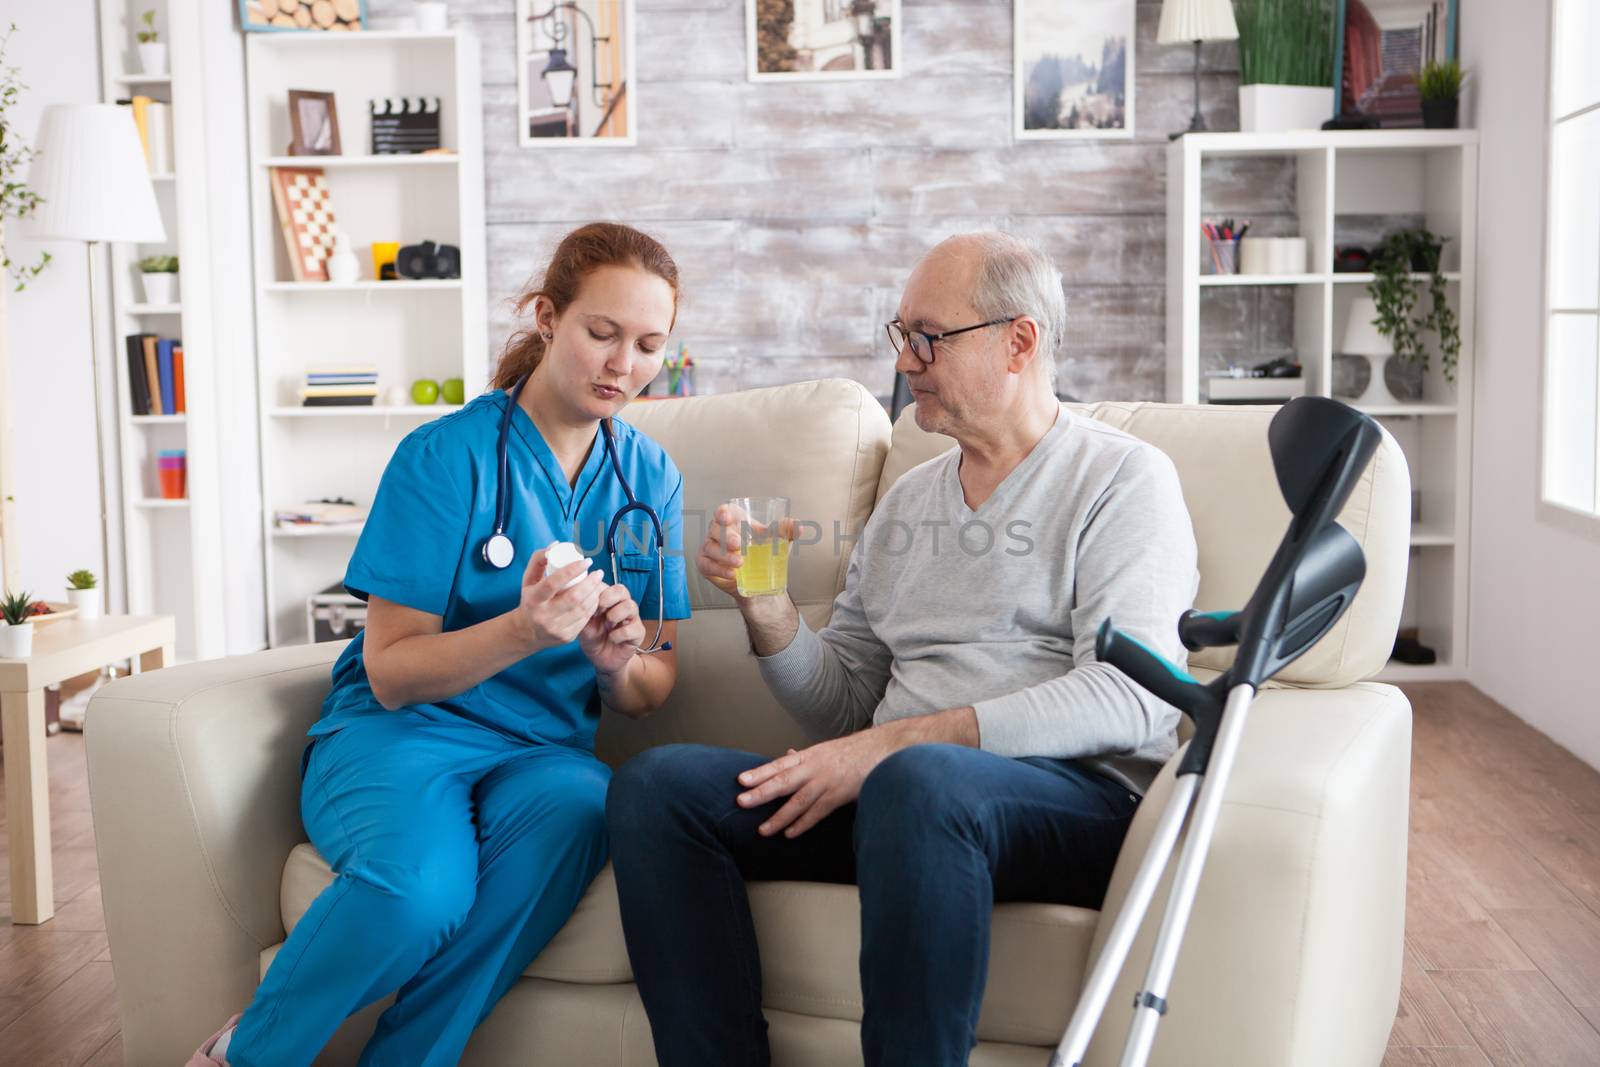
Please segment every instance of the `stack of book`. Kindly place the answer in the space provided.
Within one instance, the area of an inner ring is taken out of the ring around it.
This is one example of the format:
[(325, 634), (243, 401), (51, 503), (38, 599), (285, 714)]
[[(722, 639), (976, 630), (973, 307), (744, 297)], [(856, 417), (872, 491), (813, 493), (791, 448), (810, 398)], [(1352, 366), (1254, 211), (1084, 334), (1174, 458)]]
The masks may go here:
[(377, 369), (371, 366), (318, 367), (307, 371), (301, 395), (303, 406), (372, 406), (378, 393)]
[(174, 153), (170, 104), (140, 94), (118, 102), (129, 107), (141, 140), (150, 173), (154, 175), (168, 175), (174, 171)]
[(162, 338), (148, 333), (127, 335), (125, 339), (129, 372), (131, 410), (134, 415), (171, 415), (186, 413), (182, 340)]

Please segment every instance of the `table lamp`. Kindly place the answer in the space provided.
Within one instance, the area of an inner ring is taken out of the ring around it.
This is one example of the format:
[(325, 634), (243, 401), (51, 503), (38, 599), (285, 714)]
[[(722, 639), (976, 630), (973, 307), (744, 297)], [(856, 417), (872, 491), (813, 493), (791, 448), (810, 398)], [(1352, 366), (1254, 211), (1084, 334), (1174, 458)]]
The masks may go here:
[(1207, 40), (1236, 40), (1239, 36), (1230, 0), (1164, 0), (1156, 41), (1164, 45), (1192, 41), (1194, 48), (1194, 87), (1195, 109), (1188, 130), (1168, 135), (1174, 140), (1185, 133), (1203, 132), (1207, 129), (1200, 110), (1199, 82), (1201, 42)]

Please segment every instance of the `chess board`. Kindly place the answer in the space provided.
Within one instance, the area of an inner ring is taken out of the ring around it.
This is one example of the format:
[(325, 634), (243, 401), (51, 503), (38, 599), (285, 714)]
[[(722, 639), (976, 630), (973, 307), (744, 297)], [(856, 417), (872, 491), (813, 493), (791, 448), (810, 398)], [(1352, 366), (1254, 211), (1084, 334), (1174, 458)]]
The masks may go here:
[(336, 230), (334, 213), (325, 172), (322, 168), (278, 167), (272, 169), (271, 178), (275, 205), (294, 281), (328, 281), (327, 260), (333, 249)]

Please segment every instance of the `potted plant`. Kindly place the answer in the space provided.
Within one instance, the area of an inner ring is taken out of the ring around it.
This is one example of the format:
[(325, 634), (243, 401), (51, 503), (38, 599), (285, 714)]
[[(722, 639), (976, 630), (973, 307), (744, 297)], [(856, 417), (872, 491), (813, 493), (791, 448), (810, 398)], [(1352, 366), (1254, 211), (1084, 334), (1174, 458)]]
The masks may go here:
[(101, 614), (100, 592), (95, 574), (85, 569), (79, 569), (67, 575), (68, 584), (67, 595), (68, 602), (78, 610), (78, 618), (86, 620), (97, 619)]
[(15, 289), (21, 291), (49, 265), (51, 254), (43, 251), (37, 263), (27, 264), (14, 262), (4, 248), (4, 227), (8, 220), (30, 218), (43, 200), (27, 186), (26, 178), (30, 162), (37, 153), (17, 134), (15, 116), (11, 113), (26, 86), (17, 79), (18, 69), (5, 62), (5, 56), (15, 24), (11, 24), (0, 40), (0, 272), (0, 282), (6, 275), (16, 282)]
[(1424, 126), (1428, 128), (1456, 128), (1458, 124), (1459, 97), (1465, 74), (1457, 60), (1452, 59), (1442, 62), (1428, 62), (1422, 66), (1418, 79), (1418, 83)]
[[(1395, 358), (1384, 364), (1383, 375), (1390, 391), (1398, 400), (1420, 400), (1423, 377), (1430, 367), (1430, 352), (1423, 335), (1431, 330), (1437, 337), (1442, 371), (1447, 382), (1454, 384), (1461, 343), (1457, 315), (1449, 302), (1440, 262), (1445, 239), (1421, 227), (1396, 231), (1386, 236), (1372, 256), (1373, 281), (1366, 288), (1377, 309), (1373, 324), (1383, 336), (1393, 343)], [(1420, 274), (1428, 276), (1428, 293), (1424, 301)]]
[(0, 626), (0, 658), (22, 658), (30, 655), (34, 628), (34, 624), (31, 620), (32, 596), (27, 593), (7, 593), (0, 600), (0, 617), (6, 625)]
[(142, 74), (156, 76), (166, 75), (167, 70), (167, 53), (165, 43), (159, 42), (159, 35), (155, 28), (156, 10), (150, 9), (143, 12), (140, 19), (144, 26), (137, 34), (139, 60)]
[(176, 302), (176, 286), (179, 263), (178, 257), (174, 255), (150, 255), (142, 258), (139, 263), (146, 303), (159, 305), (170, 304)]
[(1276, 132), (1298, 129), (1317, 129), (1334, 114), (1336, 104), (1332, 80), (1335, 17), (1333, 0), (1235, 0), (1235, 14), (1239, 33), (1240, 75), (1240, 124), (1244, 132)]

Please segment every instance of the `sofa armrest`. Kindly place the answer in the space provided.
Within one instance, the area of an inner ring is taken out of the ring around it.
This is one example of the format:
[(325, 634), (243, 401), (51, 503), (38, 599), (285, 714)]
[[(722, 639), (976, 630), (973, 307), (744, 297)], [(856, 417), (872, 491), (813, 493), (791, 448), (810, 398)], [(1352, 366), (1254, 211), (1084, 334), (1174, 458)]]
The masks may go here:
[[(1153, 1067), (1211, 1065), (1293, 1067), (1347, 1067), (1380, 1063), (1398, 1005), (1404, 930), (1411, 724), (1410, 704), (1397, 688), (1360, 682), (1342, 689), (1266, 688), (1251, 707), (1179, 958), (1152, 1062)], [(1164, 878), (1085, 1061), (1091, 1067), (1113, 1064), (1127, 1031), (1135, 990), (1143, 978), (1176, 862)], [(1172, 789), (1175, 757), (1156, 780), (1135, 817), (1113, 875), (1090, 959), (1096, 958)]]
[(230, 1014), (243, 1008), (258, 983), (260, 951), (283, 938), (279, 898), (283, 867), (290, 850), (305, 838), (299, 811), (300, 754), (330, 686), (331, 664), (345, 644), (327, 643), (232, 657), (130, 676), (105, 687), (92, 699), (85, 723), (90, 789), (107, 931), (119, 996), (125, 1059), (130, 1064), (180, 1063)]

